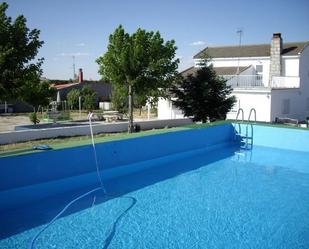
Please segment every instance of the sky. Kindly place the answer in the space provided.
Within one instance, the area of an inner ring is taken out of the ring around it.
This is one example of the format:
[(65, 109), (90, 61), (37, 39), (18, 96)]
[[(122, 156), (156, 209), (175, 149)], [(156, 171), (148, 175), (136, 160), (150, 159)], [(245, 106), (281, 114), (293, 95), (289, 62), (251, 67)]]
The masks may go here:
[(38, 54), (38, 58), (44, 57), (43, 76), (49, 79), (68, 79), (73, 78), (73, 56), (75, 57), (76, 73), (78, 68), (83, 68), (85, 79), (94, 80), (100, 79), (98, 72), (98, 66), (95, 60), (107, 51), (108, 38), (120, 23), (128, 33), (134, 33), (139, 27), (148, 31), (159, 31), (164, 40), (175, 40), (177, 48), (177, 56), (180, 60), (179, 72), (193, 65), (193, 56), (198, 52), (208, 46), (238, 45), (239, 37), (236, 30), (243, 29), (242, 44), (252, 44), (269, 43), (273, 33), (282, 32), (283, 42), (304, 41), (309, 41), (309, 0), (260, 0), (256, 1), (240, 0), (152, 0), (43, 0), (8, 0), (9, 8), (6, 15), (13, 17), (23, 14), (27, 20), (27, 26), (31, 29), (35, 28), (41, 30), (40, 39), (45, 42)]

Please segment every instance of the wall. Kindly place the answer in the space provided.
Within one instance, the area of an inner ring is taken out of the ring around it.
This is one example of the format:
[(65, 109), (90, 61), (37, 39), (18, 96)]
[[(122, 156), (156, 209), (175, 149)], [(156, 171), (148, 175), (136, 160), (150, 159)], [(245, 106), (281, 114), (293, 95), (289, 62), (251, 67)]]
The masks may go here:
[[(309, 130), (296, 129), (290, 128), (283, 128), (267, 126), (259, 125), (253, 125), (254, 136), (253, 137), (253, 144), (259, 146), (271, 147), (279, 149), (283, 149), (292, 150), (296, 151), (309, 152)], [(245, 130), (246, 125), (242, 125), (242, 131), (246, 131)]]
[[(272, 98), (271, 109), (271, 120), (274, 121), (276, 117), (297, 119), (301, 121), (305, 119), (304, 112), (303, 97), (302, 99), (301, 89), (272, 89), (271, 94)], [(283, 113), (283, 101), (287, 99), (290, 101), (290, 109), (289, 113)]]
[(162, 98), (159, 98), (158, 103), (158, 119), (162, 120), (167, 119), (180, 119), (184, 118), (183, 112), (181, 110), (174, 106), (170, 100)]
[[(272, 97), (271, 119), (274, 121), (276, 117), (286, 117), (296, 119), (300, 121), (306, 120), (304, 119), (309, 116), (309, 107), (307, 102), (309, 98), (309, 46), (307, 46), (301, 54), (299, 61), (299, 68), (296, 71), (295, 67), (298, 63), (295, 59), (285, 60), (286, 66), (288, 66), (285, 73), (289, 76), (300, 76), (300, 89), (272, 89), (271, 93)], [(286, 98), (290, 100), (290, 114), (282, 114), (283, 106), (283, 102)]]
[[(247, 120), (251, 108), (255, 108), (256, 109), (257, 121), (269, 122), (270, 120), (270, 110), (271, 98), (270, 91), (266, 90), (258, 90), (254, 91), (252, 90), (248, 92), (249, 91), (234, 90), (232, 94), (237, 97), (237, 101), (232, 111), (227, 114), (227, 119), (236, 119), (237, 112), (240, 107), (244, 110), (244, 119)], [(241, 119), (241, 115), (239, 118)]]
[(309, 117), (309, 45), (307, 45), (305, 49), (302, 52), (300, 58), (300, 70), (299, 74), (300, 78), (300, 84), (302, 91), (303, 103), (302, 103), (304, 107), (304, 113), (305, 117)]
[(287, 57), (283, 56), (282, 59), (282, 76), (294, 76), (298, 77), (299, 75), (299, 56), (292, 57), (292, 56)]
[[(260, 57), (252, 58), (248, 57), (250, 58), (240, 58), (239, 61), (239, 65), (240, 67), (253, 65), (254, 67), (257, 65), (263, 65), (263, 84), (268, 87), (269, 79), (270, 57)], [(238, 58), (216, 58), (211, 61), (211, 62), (214, 66), (215, 67), (237, 67), (238, 65)]]
[[(1, 171), (0, 178), (0, 210), (11, 208), (53, 195), (84, 188), (91, 188), (98, 185), (92, 145), (83, 146), (11, 157), (0, 158)], [(208, 153), (212, 150), (223, 147), (231, 143), (234, 137), (234, 128), (232, 123), (204, 128), (188, 129), (188, 130), (148, 136), (117, 141), (102, 143), (96, 145), (99, 164), (102, 169), (102, 176), (104, 180), (146, 169), (144, 167), (155, 167), (165, 162), (167, 166), (171, 155), (176, 156), (178, 160), (196, 153)], [(309, 152), (309, 131), (303, 130), (254, 125), (253, 145), (305, 152)], [(243, 124), (242, 131), (246, 130)]]
[[(49, 151), (18, 156), (0, 158), (1, 171), (0, 178), (0, 210), (13, 207), (17, 205), (60, 193), (90, 186), (97, 185), (97, 178), (92, 145), (83, 146), (59, 150)], [(130, 173), (145, 167), (154, 167), (159, 164), (159, 160), (165, 160), (172, 154), (187, 153), (192, 151), (210, 148), (214, 146), (219, 146), (231, 142), (233, 135), (233, 126), (229, 124), (206, 128), (194, 129), (149, 136), (102, 143), (96, 145), (99, 164), (104, 170), (102, 175), (108, 178)]]
[[(257, 121), (266, 122), (271, 122), (271, 97), (270, 90), (265, 90), (252, 90), (248, 91), (244, 90), (235, 90), (231, 93), (238, 99), (235, 105), (232, 109), (231, 112), (227, 113), (227, 119), (236, 119), (237, 112), (240, 107), (244, 110), (244, 119), (247, 120), (251, 108), (255, 108), (257, 113)], [(175, 113), (181, 113), (181, 111), (175, 107), (171, 110), (170, 103), (168, 100), (160, 99), (158, 105), (158, 119), (165, 119), (171, 117), (175, 117)], [(178, 115), (178, 118), (181, 118), (181, 115)]]
[[(82, 126), (66, 127), (58, 128), (54, 128), (34, 130), (27, 130), (8, 132), (4, 132), (0, 133), (0, 144), (6, 144), (27, 141), (40, 139), (53, 138), (61, 136), (68, 137), (73, 136), (90, 135), (89, 125), (84, 125)], [(134, 122), (135, 124), (139, 124), (142, 130), (146, 130), (153, 129), (168, 127), (174, 127), (186, 125), (192, 123), (192, 120), (188, 119), (174, 119), (172, 120), (162, 120), (142, 121)], [(128, 125), (127, 122), (121, 122), (117, 123), (93, 124), (93, 130), (94, 134), (103, 133), (108, 133), (128, 131), (127, 130)]]

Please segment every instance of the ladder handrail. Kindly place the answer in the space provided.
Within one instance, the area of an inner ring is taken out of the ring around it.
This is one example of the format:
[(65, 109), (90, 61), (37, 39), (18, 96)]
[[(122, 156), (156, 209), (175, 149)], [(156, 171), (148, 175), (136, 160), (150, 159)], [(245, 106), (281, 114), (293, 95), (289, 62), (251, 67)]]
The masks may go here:
[[(254, 113), (254, 122), (256, 122), (256, 110), (255, 108), (251, 108), (250, 113), (249, 111), (248, 122), (246, 126), (246, 144), (248, 147), (248, 139), (250, 138), (251, 144), (250, 144), (252, 148), (253, 142), (253, 126), (251, 122), (250, 122), (252, 113)], [(251, 133), (251, 136), (249, 137), (248, 131), (248, 127), (250, 123)]]
[(242, 120), (241, 120), (243, 123), (244, 119), (244, 112), (242, 108), (239, 108), (236, 116), (236, 121), (238, 121), (238, 118), (241, 111), (242, 113)]
[(254, 113), (254, 120), (252, 120), (256, 122), (256, 109), (255, 108), (251, 108), (250, 113), (249, 111), (248, 122), (250, 122), (250, 120), (252, 112)]
[[(245, 147), (247, 148), (250, 146), (252, 150), (253, 142), (253, 132), (254, 134), (253, 128), (253, 124), (249, 121), (251, 121), (251, 116), (254, 115), (253, 118), (254, 118), (252, 121), (256, 122), (256, 110), (255, 108), (251, 108), (248, 117), (248, 122), (244, 124), (245, 126), (245, 136), (242, 136), (241, 130), (241, 126), (242, 124), (238, 122), (236, 125), (238, 125), (238, 131), (237, 131), (235, 126), (235, 140), (236, 138), (236, 133), (238, 133), (239, 134), (241, 138), (245, 139)], [(243, 124), (244, 120), (244, 110), (241, 108), (239, 108), (237, 112), (236, 119), (236, 121), (240, 121), (239, 117), (241, 113), (241, 121)], [(250, 124), (250, 127), (251, 133), (249, 137), (249, 130), (248, 128)], [(250, 139), (250, 143), (249, 145), (249, 141)]]
[[(236, 118), (236, 122), (239, 120), (238, 119), (240, 112), (242, 113), (242, 120), (240, 121), (244, 122), (244, 112), (242, 108), (239, 108), (237, 112)], [(241, 127), (239, 123), (237, 123), (239, 124), (235, 123), (238, 125), (238, 130), (239, 128), (238, 133), (241, 134)]]

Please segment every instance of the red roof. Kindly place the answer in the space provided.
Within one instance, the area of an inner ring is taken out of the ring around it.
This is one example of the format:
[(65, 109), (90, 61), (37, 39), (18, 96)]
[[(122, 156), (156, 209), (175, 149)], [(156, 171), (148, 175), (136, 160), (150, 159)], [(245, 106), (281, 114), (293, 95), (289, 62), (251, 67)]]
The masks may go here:
[(57, 90), (59, 90), (64, 89), (78, 84), (80, 83), (70, 83), (66, 84), (56, 84), (58, 85), (54, 84), (51, 86), (56, 89)]

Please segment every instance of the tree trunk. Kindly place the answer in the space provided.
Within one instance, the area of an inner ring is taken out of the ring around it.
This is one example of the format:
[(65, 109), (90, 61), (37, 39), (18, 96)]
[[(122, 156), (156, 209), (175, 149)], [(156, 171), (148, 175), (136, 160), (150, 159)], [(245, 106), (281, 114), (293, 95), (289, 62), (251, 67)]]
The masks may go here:
[(132, 133), (133, 131), (133, 94), (132, 87), (133, 86), (129, 85), (128, 94), (128, 99), (129, 97), (128, 101), (129, 103), (128, 110), (129, 117), (128, 126), (128, 133)]

